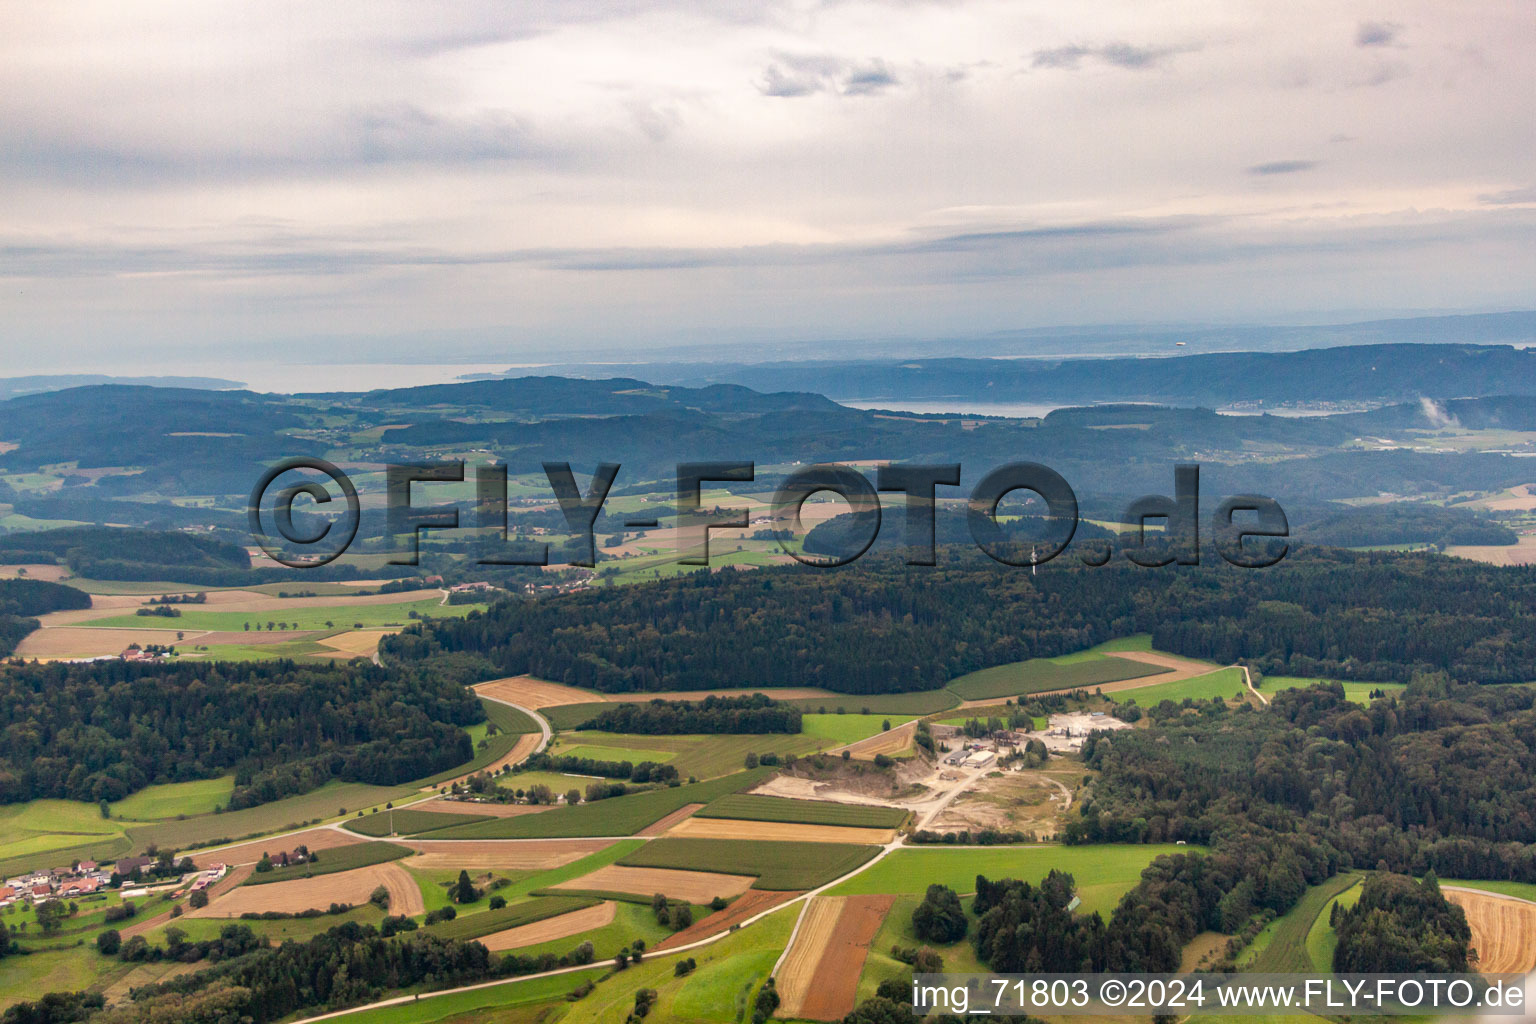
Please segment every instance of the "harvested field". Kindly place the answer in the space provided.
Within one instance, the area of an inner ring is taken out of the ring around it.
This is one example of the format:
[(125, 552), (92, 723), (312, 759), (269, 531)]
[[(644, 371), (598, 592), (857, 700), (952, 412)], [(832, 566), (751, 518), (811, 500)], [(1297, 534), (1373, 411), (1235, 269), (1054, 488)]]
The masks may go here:
[(417, 849), (418, 855), (404, 862), (410, 867), (431, 870), (443, 869), (452, 870), (543, 870), (563, 866), (613, 845), (611, 840), (569, 839), (537, 840), (443, 841), (405, 839), (399, 843)]
[(917, 723), (913, 721), (847, 746), (851, 757), (870, 760), (879, 755), (893, 756), (909, 750), (912, 745)]
[(777, 992), (780, 997), (779, 1015), (788, 1018), (802, 1018), (815, 974), (831, 942), (845, 898), (821, 896), (813, 899), (803, 912), (791, 945), (776, 973)]
[(1536, 564), (1536, 535), (1522, 535), (1517, 544), (1506, 546), (1453, 546), (1446, 549), (1447, 554), (1499, 566), (1510, 566)]
[(15, 564), (0, 566), (0, 578), (21, 578), (19, 570), (25, 570), (25, 578), (57, 582), (70, 574), (67, 566), (55, 564), (35, 564)]
[(556, 805), (505, 804), (499, 803), (451, 800), (440, 798), (409, 805), (411, 810), (460, 815), (466, 814), (490, 817), (513, 817), (553, 810)]
[(26, 659), (52, 660), (62, 658), (100, 657), (119, 654), (133, 642), (140, 645), (185, 643), (190, 641), (177, 641), (175, 629), (104, 629), (66, 626), (41, 628), (27, 635), (16, 648), (14, 656)]
[(472, 687), (478, 694), (535, 709), (566, 704), (603, 702), (607, 700), (604, 695), (526, 676), (516, 676), (485, 682)]
[(635, 834), (642, 836), (659, 836), (685, 821), (707, 805), (700, 803), (692, 803), (678, 809), (652, 823)]
[(694, 817), (679, 823), (668, 832), (668, 836), (681, 838), (836, 843), (883, 845), (894, 839), (894, 829), (770, 822), (721, 818), (702, 818)]
[[(352, 630), (318, 640), (322, 645), (334, 649), (337, 657), (370, 657), (376, 653), (379, 642), (384, 636), (392, 635), (398, 630), (369, 629), (367, 630)], [(331, 655), (316, 655), (323, 658)]]
[(1490, 893), (1446, 886), (1444, 890), (1446, 898), (1463, 909), (1472, 932), (1471, 947), (1479, 953), (1476, 968), (1480, 973), (1526, 973), (1536, 968), (1536, 903)]
[(837, 1021), (852, 1012), (856, 999), (859, 979), (873, 939), (879, 930), (894, 901), (892, 896), (856, 896), (842, 898), (842, 906), (829, 941), (825, 945), (809, 986), (809, 991), (801, 1003), (799, 1015), (811, 1020)]
[(214, 900), (207, 907), (187, 911), (187, 917), (239, 917), (242, 913), (273, 911), (292, 913), (314, 908), (324, 909), (332, 903), (359, 905), (367, 903), (374, 889), (382, 885), (390, 892), (390, 913), (412, 915), (425, 912), (424, 900), (417, 884), (397, 861), (333, 874), (256, 886), (241, 886)]
[(723, 910), (711, 914), (687, 928), (668, 936), (653, 947), (655, 951), (662, 951), (694, 942), (727, 931), (733, 926), (802, 895), (802, 892), (750, 890), (733, 901)]
[(256, 863), (264, 853), (276, 853), (280, 851), (291, 851), (301, 844), (312, 850), (323, 850), (366, 842), (366, 838), (330, 828), (315, 828), (301, 832), (253, 841), (219, 849), (191, 853), (194, 865), (201, 869), (213, 863), (237, 864)]
[(716, 896), (729, 897), (744, 893), (754, 882), (754, 876), (677, 869), (632, 867), (609, 865), (589, 874), (552, 886), (554, 890), (564, 889), (597, 892), (617, 892), (648, 896), (657, 893), (696, 904), (707, 903)]
[(605, 901), (594, 906), (483, 936), (476, 940), (492, 952), (505, 951), (570, 937), (606, 926), (614, 920), (616, 905), (613, 901)]

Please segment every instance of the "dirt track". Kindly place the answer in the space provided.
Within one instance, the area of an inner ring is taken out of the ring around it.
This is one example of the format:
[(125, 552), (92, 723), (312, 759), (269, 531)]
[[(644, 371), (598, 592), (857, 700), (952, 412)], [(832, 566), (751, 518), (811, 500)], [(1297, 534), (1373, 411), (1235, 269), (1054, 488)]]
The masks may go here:
[(390, 893), (389, 911), (394, 914), (416, 915), (425, 911), (422, 893), (413, 878), (397, 863), (392, 862), (331, 874), (261, 885), (243, 885), (212, 901), (207, 907), (189, 911), (187, 917), (237, 917), (246, 912), (279, 911), (293, 913), (314, 908), (324, 909), (332, 903), (359, 905), (367, 903), (371, 893), (382, 884)]
[(558, 867), (604, 849), (612, 844), (612, 840), (592, 839), (441, 841), (400, 839), (398, 843), (418, 850), (418, 855), (407, 860), (412, 868), (435, 869), (507, 870), (544, 869)]
[(451, 780), (426, 787), (425, 790), (433, 790), (446, 787), (464, 781), (474, 775), (488, 772), (493, 774), (506, 765), (519, 763), (534, 752), (542, 737), (540, 732), (522, 734), (508, 753), (488, 766), (455, 778)]
[[(828, 925), (826, 917), (819, 919), (821, 953), (812, 960), (802, 961), (799, 969), (812, 968), (810, 978), (796, 986), (801, 992), (798, 1009), (785, 1015), (820, 1021), (837, 1021), (852, 1012), (856, 999), (859, 979), (872, 941), (894, 902), (894, 896), (868, 895), (835, 898), (842, 904)], [(780, 981), (792, 966), (787, 959)]]
[(803, 892), (783, 891), (749, 890), (730, 903), (726, 909), (709, 915), (693, 925), (662, 940), (654, 948), (657, 952), (688, 944), (727, 931), (732, 926), (799, 896)]
[(1490, 893), (1447, 887), (1444, 892), (1448, 900), (1463, 908), (1472, 932), (1471, 946), (1480, 954), (1475, 968), (1482, 973), (1526, 973), (1536, 968), (1536, 903), (1505, 897)]
[(330, 828), (315, 828), (296, 833), (259, 840), (221, 849), (189, 853), (195, 865), (201, 869), (215, 863), (236, 864), (258, 862), (263, 854), (290, 851), (301, 845), (318, 851), (370, 841), (363, 837)]
[(668, 831), (684, 821), (706, 805), (701, 803), (687, 805), (657, 820), (635, 834), (642, 836), (658, 836)]
[(616, 904), (611, 900), (593, 906), (487, 935), (476, 940), (493, 952), (510, 950), (578, 935), (604, 926), (612, 922), (615, 916)]
[(730, 897), (744, 893), (755, 880), (755, 876), (726, 874), (676, 869), (646, 868), (612, 865), (551, 887), (557, 889), (621, 892), (647, 896), (660, 893), (674, 899), (683, 899), (695, 904), (708, 902), (717, 896)]
[(695, 818), (680, 822), (668, 832), (669, 836), (690, 838), (839, 843), (882, 845), (890, 842), (895, 834), (893, 829), (770, 822), (715, 818)]

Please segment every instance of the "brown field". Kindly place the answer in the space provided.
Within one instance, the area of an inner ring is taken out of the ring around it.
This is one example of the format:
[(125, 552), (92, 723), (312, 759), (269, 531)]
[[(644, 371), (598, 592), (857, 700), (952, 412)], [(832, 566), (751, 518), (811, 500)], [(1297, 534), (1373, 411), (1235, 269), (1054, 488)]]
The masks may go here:
[(465, 841), (401, 839), (395, 841), (418, 851), (417, 855), (406, 860), (410, 867), (425, 869), (469, 870), (522, 869), (542, 870), (561, 866), (608, 847), (614, 841), (598, 839), (504, 840)]
[(1471, 946), (1480, 955), (1475, 968), (1482, 973), (1525, 973), (1536, 969), (1536, 903), (1485, 892), (1446, 886), (1445, 897), (1464, 910), (1472, 933)]
[(390, 891), (390, 913), (410, 915), (424, 913), (425, 907), (421, 891), (410, 875), (396, 861), (337, 873), (255, 886), (241, 886), (210, 902), (207, 907), (187, 911), (187, 917), (239, 917), (242, 913), (272, 911), (294, 913), (313, 908), (327, 908), (332, 902), (356, 905), (366, 904), (373, 890), (382, 885)]
[(48, 581), (57, 581), (63, 579), (70, 573), (67, 566), (52, 564), (22, 564), (0, 566), (0, 578), (18, 578), (19, 574), (18, 570), (25, 570), (26, 578), (37, 579)]
[(635, 834), (641, 836), (659, 836), (690, 817), (706, 804), (696, 803), (687, 805), (657, 820)]
[(617, 905), (612, 901), (606, 901), (597, 905), (487, 935), (476, 940), (492, 952), (505, 951), (570, 937), (602, 927), (613, 922)]
[(27, 635), (16, 648), (14, 656), (26, 659), (51, 660), (65, 658), (99, 657), (119, 654), (131, 644), (168, 644), (187, 643), (191, 640), (177, 641), (176, 630), (146, 629), (103, 629), (87, 627), (40, 628)]
[(1511, 566), (1536, 564), (1536, 535), (1522, 535), (1517, 544), (1508, 546), (1453, 546), (1446, 549), (1447, 554), (1499, 566)]
[(853, 1011), (859, 980), (871, 944), (896, 897), (885, 895), (845, 896), (833, 933), (818, 962), (807, 993), (800, 1006), (799, 1015), (811, 1020), (837, 1021)]
[(916, 720), (887, 731), (857, 742), (846, 747), (852, 757), (871, 761), (876, 755), (883, 754), (890, 756), (905, 752), (912, 746), (916, 728)]
[(566, 704), (600, 702), (608, 700), (605, 695), (538, 679), (530, 676), (517, 676), (484, 682), (473, 687), (476, 693), (535, 709)]
[(803, 912), (791, 944), (776, 973), (777, 990), (781, 1001), (778, 1015), (788, 1018), (802, 1018), (813, 979), (836, 930), (845, 897), (820, 896), (811, 900)]
[(1495, 511), (1536, 511), (1536, 493), (1532, 493), (1536, 485), (1529, 484), (1512, 487), (1501, 496), (1466, 503)]
[(687, 928), (668, 936), (653, 947), (657, 952), (694, 942), (729, 930), (732, 926), (800, 896), (803, 892), (750, 890), (733, 901), (723, 910), (711, 914)]
[[(380, 639), (399, 631), (392, 629), (368, 629), (366, 630), (352, 630), (318, 640), (322, 645), (334, 649), (341, 657), (371, 657), (376, 653)], [(316, 655), (323, 657), (330, 655)]]
[(747, 890), (755, 880), (755, 876), (724, 874), (687, 870), (631, 867), (610, 865), (584, 876), (556, 885), (552, 889), (565, 889), (631, 893), (648, 896), (660, 892), (673, 899), (683, 899), (696, 904), (708, 902), (717, 896), (730, 897), (739, 895)]
[(219, 849), (189, 853), (195, 865), (200, 869), (216, 863), (235, 864), (255, 864), (263, 854), (290, 851), (302, 844), (312, 850), (324, 850), (369, 841), (365, 838), (332, 828), (315, 828), (299, 832), (240, 844)]
[(409, 805), (410, 809), (423, 811), (456, 814), (473, 814), (499, 818), (513, 817), (542, 812), (555, 809), (555, 805), (506, 804), (499, 803), (449, 800), (439, 798)]
[(521, 735), (507, 754), (491, 764), (474, 772), (459, 776), (447, 782), (424, 787), (424, 791), (436, 789), (464, 781), (473, 775), (488, 772), (494, 773), (506, 765), (519, 763), (534, 752), (542, 739), (542, 734), (537, 732)]
[(707, 839), (743, 839), (769, 841), (848, 843), (882, 845), (891, 841), (895, 834), (893, 829), (766, 822), (716, 818), (689, 818), (674, 826), (667, 834), (672, 837)]

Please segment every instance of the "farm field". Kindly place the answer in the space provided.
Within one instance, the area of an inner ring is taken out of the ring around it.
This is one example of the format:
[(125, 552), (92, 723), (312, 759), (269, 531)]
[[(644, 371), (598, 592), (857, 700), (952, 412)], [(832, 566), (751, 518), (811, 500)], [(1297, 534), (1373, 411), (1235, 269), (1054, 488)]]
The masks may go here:
[[(418, 1001), (357, 1012), (342, 1018), (347, 1024), (431, 1024), (438, 1021), (451, 1021), (455, 1024), (532, 1024), (544, 1018), (549, 1007), (564, 1004), (566, 994), (587, 980), (597, 981), (610, 969), (612, 965), (601, 965), (584, 971), (550, 977), (508, 982), (501, 985), (464, 992), (436, 996), (425, 992)], [(525, 1007), (529, 1015), (521, 1013)]]
[(517, 676), (493, 680), (475, 685), (473, 689), (479, 694), (537, 710), (556, 705), (569, 704), (583, 704), (606, 700), (601, 694), (542, 680), (529, 676)]
[(676, 756), (676, 752), (659, 749), (644, 749), (590, 744), (583, 742), (572, 746), (562, 746), (556, 751), (557, 755), (604, 761), (627, 761), (636, 764), (648, 761), (662, 763), (670, 761)]
[[(269, 938), (275, 945), (287, 940), (304, 941), (335, 927), (351, 922), (377, 927), (386, 913), (374, 905), (365, 903), (343, 914), (335, 915), (327, 913), (316, 917), (269, 919), (242, 919), (239, 923), (251, 928), (255, 934)], [(227, 919), (212, 917), (190, 917), (185, 914), (174, 919), (168, 919), (145, 934), (148, 941), (157, 944), (163, 943), (166, 929), (174, 927), (185, 933), (189, 941), (205, 941), (218, 938), (220, 931), (232, 923)]]
[(737, 793), (718, 798), (696, 814), (702, 818), (726, 818), (757, 821), (878, 828), (895, 828), (905, 820), (908, 812), (898, 808), (809, 800), (798, 800), (780, 797)]
[(138, 791), (110, 806), (113, 819), (136, 821), (150, 821), (183, 815), (192, 816), (210, 813), (227, 803), (234, 787), (233, 775), (210, 779), (150, 786)]
[[(252, 633), (273, 623), (290, 631), (318, 631), (406, 625), (421, 617), (462, 617), (475, 607), (483, 610), (484, 605), (442, 604), (439, 595), (424, 599), (345, 603), (331, 599), (265, 599), (253, 610), (206, 610), (210, 605), (179, 605), (180, 616), (165, 619), (128, 613), (90, 619), (79, 624), (93, 628), (142, 628), (148, 626), (191, 632), (195, 630), (242, 633), (249, 627)], [(399, 595), (379, 595), (394, 598)]]
[[(1382, 690), (1388, 695), (1400, 694), (1406, 688), (1405, 684), (1342, 681), (1346, 699), (1359, 704), (1365, 705), (1370, 703), (1369, 694), (1373, 691)], [(1269, 697), (1277, 692), (1288, 689), (1309, 687), (1321, 683), (1334, 682), (1332, 680), (1287, 676), (1265, 676), (1260, 686), (1260, 692)]]
[(1073, 874), (1085, 913), (1098, 911), (1107, 918), (1122, 895), (1136, 884), (1143, 869), (1160, 854), (1197, 851), (1200, 847), (1162, 845), (1043, 846), (1019, 847), (902, 849), (890, 854), (876, 865), (832, 889), (831, 895), (896, 894), (922, 894), (930, 884), (944, 884), (962, 894), (974, 891), (977, 874), (993, 879), (1012, 877), (1038, 884), (1052, 868)]
[(681, 945), (685, 945), (725, 931), (799, 895), (796, 891), (749, 890), (731, 901), (724, 910), (714, 912), (686, 929), (674, 933), (655, 947), (658, 952)]
[(875, 855), (877, 850), (870, 846), (846, 844), (674, 838), (664, 837), (652, 841), (619, 861), (623, 866), (669, 868), (693, 871), (713, 871), (726, 864), (736, 871), (757, 876), (752, 888), (774, 890), (807, 890), (816, 888), (850, 871)]
[[(624, 893), (645, 897), (660, 893), (671, 899), (684, 900), (692, 904), (706, 904), (716, 897), (730, 898), (745, 892), (753, 885), (753, 876), (715, 871), (626, 866), (622, 863), (601, 867), (597, 871), (550, 886), (552, 890), (565, 890), (587, 893)], [(728, 862), (722, 861), (716, 866), (725, 866)]]
[(1308, 890), (1291, 910), (1266, 926), (1237, 961), (1240, 970), (1264, 973), (1306, 973), (1314, 969), (1309, 948), (1309, 936), (1316, 921), (1325, 913), (1329, 903), (1359, 883), (1361, 876), (1355, 872), (1334, 876)]
[(300, 828), (308, 823), (351, 814), (414, 794), (417, 790), (412, 786), (394, 787), (375, 786), (362, 783), (332, 782), (308, 793), (241, 810), (142, 825), (128, 824), (129, 834), (137, 846), (155, 842), (159, 846), (182, 850), (194, 845), (237, 840), (250, 836)]
[(256, 863), (264, 853), (276, 853), (303, 845), (312, 850), (325, 851), (363, 843), (364, 839), (336, 829), (326, 828), (314, 828), (297, 832), (209, 850), (192, 851), (189, 855), (197, 867), (202, 868), (214, 863), (222, 863), (234, 865)]
[(1446, 898), (1463, 909), (1472, 932), (1471, 947), (1479, 953), (1475, 968), (1482, 973), (1527, 973), (1536, 967), (1536, 904), (1500, 895), (1462, 890), (1447, 890)]
[[(771, 768), (760, 768), (695, 784), (664, 788), (572, 807), (563, 807), (544, 813), (457, 826), (435, 833), (433, 838), (446, 839), (549, 838), (632, 835), (661, 818), (691, 803), (707, 803), (715, 798), (753, 786), (775, 771)], [(518, 775), (506, 776), (508, 783), (520, 786)]]
[[(576, 863), (611, 850), (617, 851), (601, 862), (609, 863), (628, 850), (630, 843), (637, 847), (639, 842), (627, 840), (618, 842), (596, 839), (561, 839), (512, 842), (500, 841), (473, 842), (469, 841), (438, 842), (429, 840), (407, 840), (402, 843), (417, 851), (407, 864), (410, 868), (426, 870), (467, 870), (475, 871), (496, 869), (548, 871)], [(547, 880), (541, 884), (554, 884)]]
[(363, 818), (346, 821), (343, 826), (349, 831), (372, 838), (382, 838), (393, 834), (407, 836), (420, 834), (455, 825), (487, 820), (493, 815), (471, 813), (467, 804), (463, 812), (453, 811), (446, 812), (421, 810), (410, 807), (379, 811), (368, 815)]
[(1473, 889), (1511, 896), (1517, 898), (1536, 902), (1536, 883), (1526, 883), (1507, 881), (1483, 880), (1440, 879), (1442, 887), (1452, 886)]
[(313, 908), (324, 909), (334, 902), (356, 906), (366, 903), (376, 887), (383, 886), (390, 892), (390, 913), (411, 915), (424, 913), (423, 896), (413, 877), (396, 863), (385, 863), (313, 878), (303, 878), (253, 886), (240, 886), (213, 901), (206, 907), (189, 911), (183, 916), (237, 918), (243, 913), (273, 911), (294, 913)]
[(1151, 707), (1165, 700), (1180, 702), (1186, 699), (1203, 700), (1218, 698), (1225, 700), (1247, 692), (1241, 669), (1223, 668), (1190, 678), (1126, 690), (1120, 690), (1107, 694), (1114, 702), (1123, 703), (1133, 701), (1142, 707)]
[(893, 896), (867, 895), (859, 896), (818, 896), (806, 910), (794, 943), (785, 958), (777, 979), (783, 1015), (821, 1021), (838, 1021), (854, 1009), (859, 983), (871, 943), (895, 900)]
[(102, 818), (98, 808), (91, 804), (59, 800), (34, 800), (30, 802), (0, 806), (0, 867), (7, 867), (14, 861), (16, 870), (35, 865), (38, 856), (46, 853), (84, 848), (105, 851), (107, 857), (126, 848), (127, 840), (121, 823)]
[(693, 817), (676, 824), (665, 833), (669, 836), (681, 838), (863, 844), (882, 845), (894, 839), (894, 830), (889, 828), (850, 827), (830, 825), (736, 820), (727, 818), (703, 818)]
[(1352, 907), (1361, 899), (1362, 887), (1357, 882), (1330, 899), (1318, 913), (1306, 937), (1306, 950), (1313, 970), (1323, 973), (1331, 973), (1333, 956), (1337, 943), (1337, 936), (1330, 923), (1330, 916), (1333, 906)]
[(912, 720), (913, 716), (907, 715), (851, 714), (802, 714), (802, 732), (807, 735), (827, 740), (834, 746), (853, 744), (886, 730), (885, 722), (889, 722), (891, 727), (896, 727)]
[(944, 971), (952, 973), (987, 973), (987, 967), (978, 960), (971, 940), (976, 919), (971, 913), (975, 897), (965, 896), (960, 899), (968, 921), (968, 935), (950, 944), (937, 944), (919, 939), (911, 925), (911, 914), (922, 900), (917, 894), (892, 897), (891, 906), (871, 944), (858, 985), (859, 1000), (873, 997), (880, 982), (889, 978), (905, 978), (911, 974), (911, 967), (892, 956), (890, 951), (893, 946), (912, 948), (927, 945), (941, 955)]
[(961, 676), (949, 682), (948, 688), (964, 700), (983, 700), (1080, 687), (1092, 688), (1098, 685), (1159, 674), (1169, 669), (1144, 662), (1109, 656), (1097, 651), (1087, 651), (1055, 659), (1035, 659), (987, 668)]
[(578, 937), (612, 923), (616, 915), (616, 904), (612, 901), (602, 901), (583, 908), (572, 910), (562, 914), (482, 935), (477, 938), (489, 951), (496, 952), (516, 949), (541, 943)]
[(947, 688), (891, 694), (829, 694), (822, 697), (791, 700), (794, 705), (807, 713), (833, 713), (839, 705), (847, 711), (860, 711), (867, 707), (871, 714), (897, 716), (918, 716), (931, 714), (957, 706), (962, 701), (959, 696)]
[(593, 907), (602, 901), (582, 896), (546, 896), (515, 902), (496, 910), (486, 909), (471, 913), (462, 913), (454, 919), (427, 926), (427, 932), (444, 939), (468, 939), (481, 937)]
[(274, 868), (271, 872), (255, 872), (243, 883), (248, 886), (275, 884), (299, 878), (317, 877), (385, 863), (412, 855), (414, 851), (407, 847), (387, 842), (370, 842), (319, 851), (318, 860), (298, 865)]

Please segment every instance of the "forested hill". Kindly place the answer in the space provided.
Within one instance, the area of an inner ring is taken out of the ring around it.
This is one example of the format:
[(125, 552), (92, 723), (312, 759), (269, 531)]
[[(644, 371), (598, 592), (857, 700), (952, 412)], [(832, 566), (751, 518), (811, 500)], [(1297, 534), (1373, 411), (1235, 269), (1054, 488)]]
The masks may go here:
[(89, 595), (77, 589), (48, 581), (21, 579), (0, 580), (0, 658), (10, 654), (23, 637), (40, 626), (36, 616), (59, 610), (89, 608), (91, 603)]
[(78, 664), (14, 664), (0, 667), (0, 804), (46, 797), (93, 801), (115, 801), (151, 783), (186, 781), (234, 772), (237, 784), (229, 806), (244, 807), (313, 789), (335, 779), (393, 785), (459, 765), (474, 755), (464, 726), (483, 720), (485, 711), (469, 691), (440, 673), (387, 669), (359, 663), (298, 666), (292, 662), (135, 664), (107, 661)]
[(1429, 398), (1536, 394), (1536, 352), (1507, 345), (1418, 344), (1375, 344), (1311, 349), (1289, 352), (1239, 352), (1181, 355), (1158, 358), (1141, 357), (1062, 359), (937, 358), (700, 367), (705, 379), (727, 380), (759, 389), (813, 390), (836, 397), (951, 400), (1064, 404), (1127, 401), (1220, 406), (1245, 402), (1310, 404), (1325, 402), (1390, 403)]
[(506, 602), (462, 620), (435, 621), (384, 642), (388, 654), (415, 661), (446, 651), (481, 656), (489, 673), (524, 673), (610, 692), (802, 685), (849, 693), (905, 692), (936, 688), (969, 671), (1033, 657), (1058, 656), (1130, 633), (1151, 632), (1157, 648), (1225, 663), (1247, 657), (1265, 672), (1365, 680), (1406, 681), (1417, 672), (1443, 670), (1464, 681), (1495, 683), (1536, 680), (1536, 570), (1500, 568), (1438, 557), (1329, 550), (1297, 552), (1270, 569), (1238, 570), (1209, 557), (1201, 567), (1147, 569), (1116, 563), (1097, 569), (1052, 562), (1034, 576), (963, 549), (940, 549), (938, 568), (907, 568), (893, 557), (872, 555), (836, 571), (789, 566), (746, 572), (699, 573), (655, 584), (594, 588), (543, 600)]

